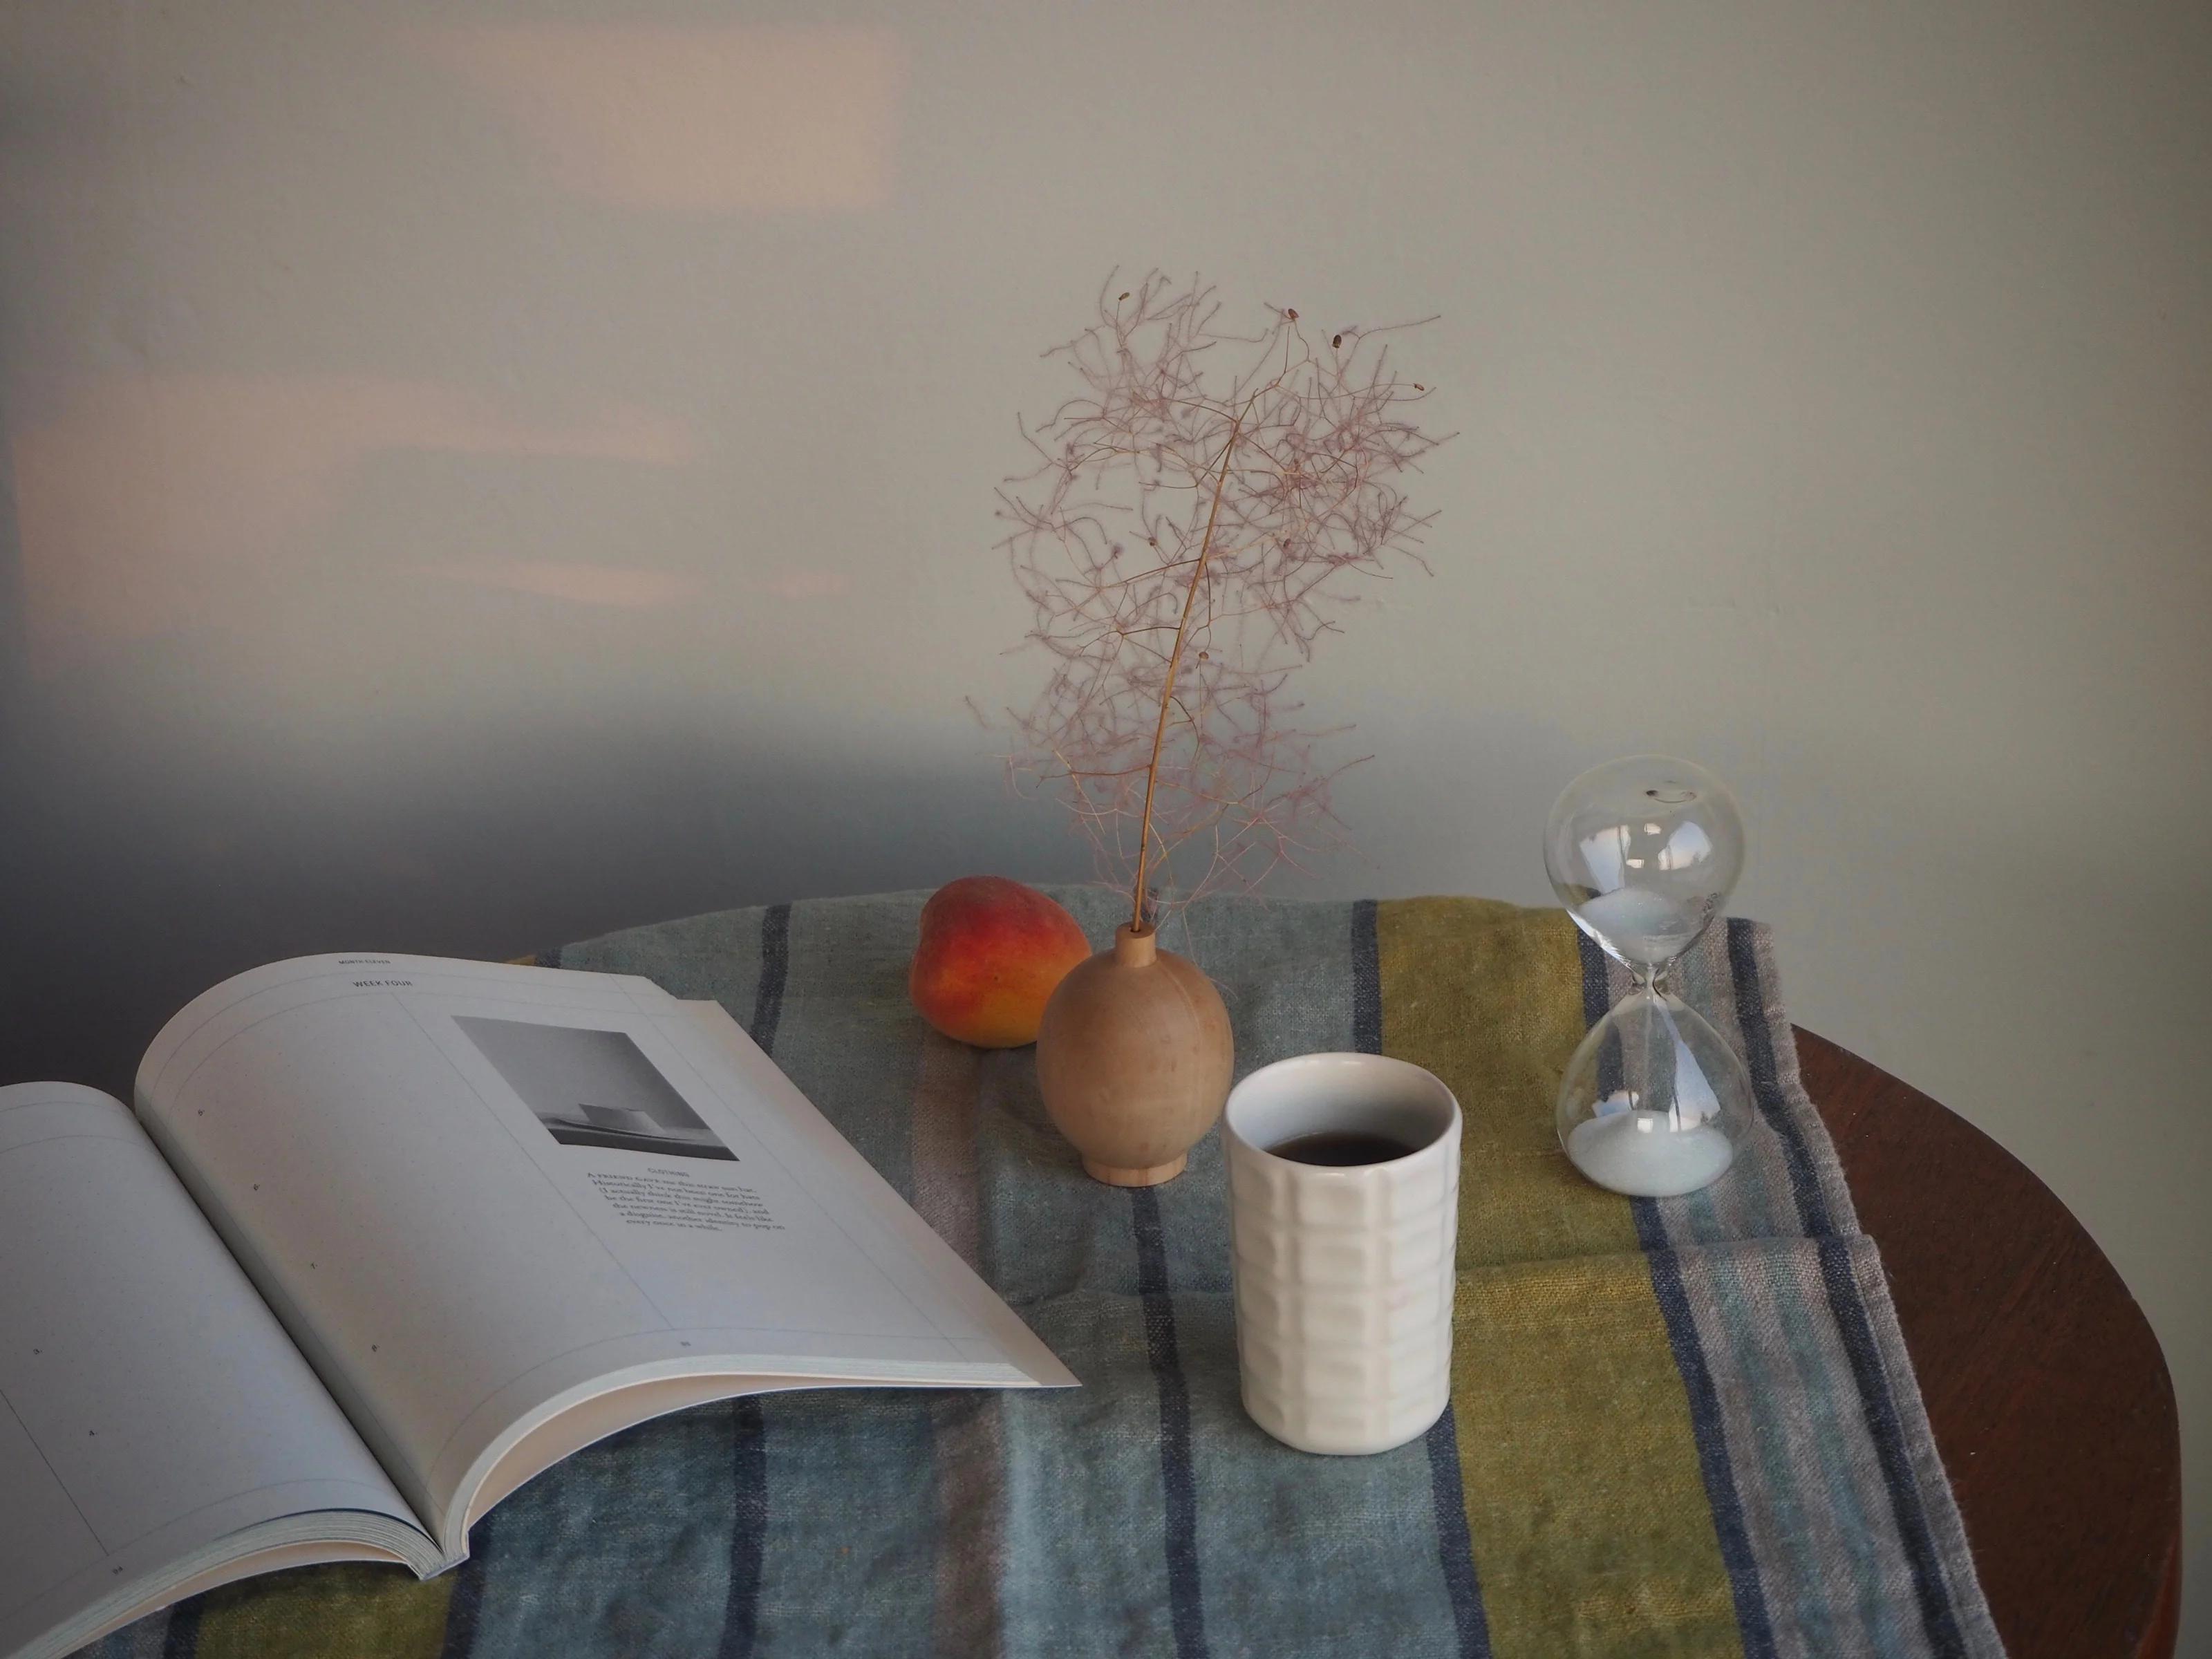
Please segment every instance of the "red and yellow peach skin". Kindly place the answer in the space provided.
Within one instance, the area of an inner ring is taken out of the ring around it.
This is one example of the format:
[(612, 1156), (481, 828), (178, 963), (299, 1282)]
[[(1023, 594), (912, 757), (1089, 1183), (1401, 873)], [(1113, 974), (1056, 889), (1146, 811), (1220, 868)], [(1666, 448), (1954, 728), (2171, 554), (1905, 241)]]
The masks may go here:
[(1067, 971), (1092, 953), (1087, 939), (1073, 915), (1048, 896), (1003, 877), (977, 876), (956, 879), (933, 894), (921, 914), (919, 941), (909, 973), (909, 994), (917, 1010), (936, 1030), (954, 1039), (983, 1048), (1016, 1047), (1036, 1041), (1046, 1003)]

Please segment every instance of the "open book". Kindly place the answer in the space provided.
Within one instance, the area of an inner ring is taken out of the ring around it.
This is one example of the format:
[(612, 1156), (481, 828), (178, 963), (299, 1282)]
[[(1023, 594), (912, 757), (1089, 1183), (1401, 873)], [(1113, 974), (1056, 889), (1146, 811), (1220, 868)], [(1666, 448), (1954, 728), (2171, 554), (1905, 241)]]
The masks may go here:
[(427, 1577), (464, 1559), (470, 1525), (514, 1487), (588, 1443), (660, 1413), (738, 1394), (821, 1384), (1057, 1386), (1075, 1379), (828, 1123), (716, 1004), (680, 1002), (641, 978), (366, 954), (301, 959), (258, 969), (208, 991), (168, 1023), (142, 1060), (134, 1114), (105, 1094), (65, 1084), (0, 1088), (0, 1654), (58, 1655), (183, 1595), (281, 1566), (339, 1559), (392, 1560)]

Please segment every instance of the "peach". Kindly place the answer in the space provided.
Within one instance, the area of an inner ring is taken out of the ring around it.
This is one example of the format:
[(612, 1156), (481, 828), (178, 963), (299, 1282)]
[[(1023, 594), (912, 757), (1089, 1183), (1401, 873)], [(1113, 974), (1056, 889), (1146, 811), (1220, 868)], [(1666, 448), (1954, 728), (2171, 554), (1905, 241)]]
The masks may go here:
[(1034, 888), (1001, 877), (978, 876), (959, 878), (941, 888), (927, 902), (921, 917), (920, 937), (909, 974), (909, 994), (917, 1010), (936, 1030), (954, 1039), (983, 1048), (1009, 1048), (1035, 1042), (1048, 1000), (1069, 970), (1092, 953), (1081, 927), (1065, 908)]

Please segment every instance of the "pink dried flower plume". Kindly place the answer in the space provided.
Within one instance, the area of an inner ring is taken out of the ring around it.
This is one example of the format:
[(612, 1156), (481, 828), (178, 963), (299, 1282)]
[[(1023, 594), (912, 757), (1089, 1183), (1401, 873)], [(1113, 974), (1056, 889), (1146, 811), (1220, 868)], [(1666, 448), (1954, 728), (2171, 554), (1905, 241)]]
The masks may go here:
[(1432, 515), (1411, 513), (1396, 480), (1439, 444), (1407, 417), (1428, 391), (1396, 373), (1381, 329), (1341, 328), (1310, 337), (1296, 308), (1267, 307), (1268, 324), (1250, 336), (1224, 331), (1213, 288), (1152, 273), (1127, 289), (1108, 278), (1092, 326), (1047, 354), (1073, 370), (1081, 388), (1025, 437), (1038, 463), (999, 492), (1012, 532), (1000, 544), (1034, 612), (1028, 641), (1048, 653), (1051, 677), (1027, 712), (1008, 711), (1017, 747), (1009, 763), (1017, 782), (1061, 799), (1096, 849), (1102, 877), (1131, 883), (1133, 925), (1148, 926), (1147, 894), (1158, 884), (1190, 899), (1217, 885), (1249, 890), (1275, 869), (1342, 839), (1329, 796), (1346, 763), (1324, 766), (1317, 751), (1334, 731), (1310, 726), (1285, 688), (1368, 579), (1391, 577), (1401, 563), (1429, 569), (1419, 550)]

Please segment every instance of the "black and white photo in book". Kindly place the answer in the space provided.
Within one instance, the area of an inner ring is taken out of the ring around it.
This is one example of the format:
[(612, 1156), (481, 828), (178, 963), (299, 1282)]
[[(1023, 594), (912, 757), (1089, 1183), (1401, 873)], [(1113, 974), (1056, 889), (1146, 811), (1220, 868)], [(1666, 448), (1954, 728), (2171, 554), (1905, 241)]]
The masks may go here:
[(627, 1034), (620, 1031), (551, 1025), (471, 1016), (455, 1016), (454, 1023), (559, 1144), (732, 1162), (736, 1158)]

